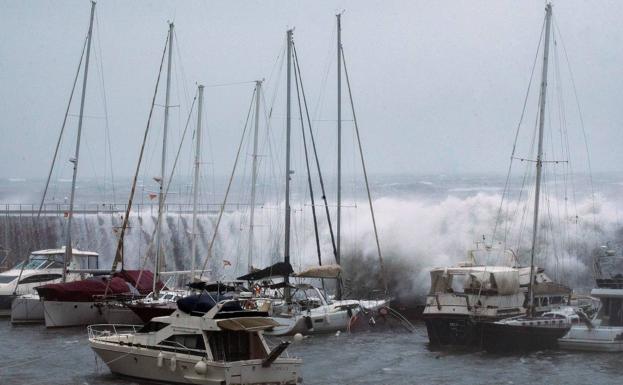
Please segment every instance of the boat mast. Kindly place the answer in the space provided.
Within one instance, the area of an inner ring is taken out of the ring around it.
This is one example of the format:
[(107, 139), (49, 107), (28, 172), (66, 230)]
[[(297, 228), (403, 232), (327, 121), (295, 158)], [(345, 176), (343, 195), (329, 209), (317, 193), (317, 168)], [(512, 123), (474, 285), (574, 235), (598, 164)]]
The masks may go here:
[[(341, 108), (341, 75), (342, 71), (341, 52), (341, 14), (336, 14), (337, 22), (337, 137), (337, 218), (336, 225), (337, 229), (336, 252), (335, 258), (338, 265), (340, 265), (341, 259), (341, 181), (342, 177), (341, 172), (341, 133), (342, 129)], [(336, 288), (336, 299), (341, 299), (341, 282), (338, 280)]]
[(202, 117), (203, 96), (204, 86), (199, 84), (198, 89), (198, 98), (197, 121), (196, 138), (195, 161), (194, 173), (193, 192), (192, 235), (191, 252), (191, 281), (194, 280), (196, 259), (197, 239), (198, 235), (197, 216), (197, 206), (199, 181), (199, 177), (201, 141)]
[(77, 137), (74, 157), (69, 160), (73, 165), (73, 172), (69, 211), (66, 232), (66, 243), (64, 259), (64, 263), (62, 277), (62, 281), (66, 283), (67, 267), (72, 255), (72, 250), (71, 227), (72, 222), (75, 196), (76, 179), (77, 175), (79, 154), (84, 111), (88, 73), (90, 53), (94, 15), (96, 3), (92, 0), (91, 7), (90, 20), (88, 34), (87, 48), (83, 78), (82, 92), (78, 125)]
[(165, 101), (164, 113), (163, 142), (161, 164), (161, 172), (159, 184), (159, 190), (158, 203), (159, 203), (157, 224), (156, 237), (156, 253), (154, 277), (152, 290), (154, 298), (157, 298), (158, 291), (157, 282), (159, 282), (161, 258), (161, 243), (162, 214), (164, 201), (165, 174), (166, 170), (165, 166), (166, 162), (166, 148), (167, 132), (169, 116), (170, 87), (172, 59), (174, 23), (169, 23), (169, 44), (168, 51), (167, 74)]
[(532, 242), (531, 252), (530, 279), (529, 290), (530, 294), (529, 307), (528, 311), (530, 316), (534, 316), (534, 289), (533, 287), (535, 278), (534, 275), (534, 261), (538, 230), (538, 220), (540, 196), (540, 187), (542, 174), (543, 152), (543, 137), (545, 113), (548, 67), (549, 44), (552, 9), (551, 3), (546, 4), (546, 25), (541, 86), (540, 95), (539, 122), (539, 127), (538, 150), (536, 162), (536, 176), (535, 197)]
[[(287, 32), (287, 79), (286, 114), (286, 161), (285, 214), (284, 259), (285, 264), (290, 264), (290, 223), (291, 219), (290, 196), (290, 176), (291, 172), (290, 167), (291, 124), (291, 82), (292, 40), (293, 30), (289, 29)], [(284, 278), (285, 286), (284, 291), (286, 303), (290, 303), (289, 275), (285, 275)]]
[(260, 104), (262, 80), (256, 81), (255, 98), (255, 125), (253, 143), (252, 166), (252, 179), (251, 192), (249, 232), (248, 247), (247, 264), (248, 268), (247, 269), (248, 273), (251, 273), (253, 269), (252, 262), (252, 254), (254, 239), (254, 217), (256, 194), (257, 175), (258, 141), (258, 137), (260, 113)]

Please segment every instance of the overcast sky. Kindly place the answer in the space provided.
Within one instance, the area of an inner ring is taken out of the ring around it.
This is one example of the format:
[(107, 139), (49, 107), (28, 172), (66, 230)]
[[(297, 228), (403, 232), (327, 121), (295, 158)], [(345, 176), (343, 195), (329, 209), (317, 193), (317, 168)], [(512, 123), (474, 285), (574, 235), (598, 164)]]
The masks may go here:
[[(175, 73), (172, 105), (181, 105), (172, 112), (172, 142), (178, 139), (188, 110), (187, 92), (192, 98), (196, 81), (210, 86), (266, 78), (274, 85), (277, 78), (276, 60), (283, 47), (286, 28), (295, 27), (294, 35), (312, 111), (319, 122), (316, 128), (327, 166), (333, 163), (335, 120), (335, 13), (343, 9), (343, 40), (367, 157), (371, 172), (442, 173), (505, 172), (531, 71), (544, 18), (544, 1), (368, 1), (98, 1), (82, 152), (81, 175), (103, 174), (105, 155), (105, 113), (101, 89), (105, 88), (115, 174), (132, 175), (152, 95), (169, 19), (176, 25)], [(3, 1), (0, 9), (0, 177), (42, 177), (46, 174), (64, 113), (88, 23), (90, 1)], [(566, 48), (579, 97), (594, 170), (618, 171), (623, 160), (623, 41), (623, 2), (570, 0), (554, 2), (555, 21)], [(209, 158), (226, 174), (231, 166), (252, 93), (253, 84), (206, 88), (206, 116), (209, 132)], [(567, 124), (570, 132), (580, 128), (569, 80), (566, 75)], [(64, 165), (73, 147), (77, 119), (71, 116), (62, 152)], [(283, 96), (275, 99), (276, 136), (282, 134)], [(156, 107), (153, 134), (158, 135), (162, 119), (162, 108)], [(148, 164), (156, 165), (158, 147), (154, 145), (148, 154)], [(572, 151), (584, 152), (584, 143), (572, 138)], [(352, 146), (352, 134), (346, 134), (346, 146)], [(78, 114), (77, 97), (70, 112)], [(559, 66), (566, 66), (563, 55)]]

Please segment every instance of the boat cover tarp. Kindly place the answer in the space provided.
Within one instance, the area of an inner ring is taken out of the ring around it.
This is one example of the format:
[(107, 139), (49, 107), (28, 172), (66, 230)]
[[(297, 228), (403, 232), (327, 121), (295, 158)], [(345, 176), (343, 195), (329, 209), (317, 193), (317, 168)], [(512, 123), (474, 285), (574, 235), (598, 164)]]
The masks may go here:
[(336, 264), (331, 265), (317, 266), (313, 267), (295, 274), (292, 276), (303, 278), (338, 278), (341, 273), (341, 267)]
[(279, 262), (275, 264), (264, 269), (255, 271), (237, 278), (238, 280), (253, 281), (259, 280), (267, 278), (281, 276), (279, 277), (290, 275), (293, 273), (293, 268), (289, 263), (283, 262)]
[(222, 329), (233, 331), (246, 331), (263, 330), (279, 326), (279, 323), (271, 318), (263, 317), (245, 317), (243, 318), (234, 318), (219, 320), (217, 321), (217, 325)]
[(509, 270), (505, 271), (474, 271), (470, 272), (469, 277), (465, 284), (465, 289), (469, 288), (475, 290), (481, 289), (484, 290), (495, 290), (500, 295), (509, 295), (517, 293), (520, 289), (519, 284), (519, 272), (516, 270)]
[[(198, 313), (202, 314), (206, 313), (215, 306), (218, 301), (234, 298), (231, 294), (202, 293), (181, 298), (177, 300), (177, 306), (179, 310), (188, 314)], [(226, 302), (223, 306), (222, 311), (242, 311), (242, 308), (238, 302)]]
[(509, 295), (517, 293), (520, 291), (519, 276), (519, 271), (514, 270), (512, 271), (503, 271), (491, 273), (493, 279), (497, 288), (498, 295)]
[[(95, 300), (97, 296), (110, 295), (110, 296), (127, 294), (125, 295), (147, 294), (152, 290), (153, 274), (148, 271), (143, 271), (138, 283), (139, 270), (125, 270), (116, 273), (111, 276), (103, 276), (93, 277), (83, 280), (71, 282), (51, 284), (40, 286), (35, 288), (42, 299), (50, 301), (87, 302)], [(164, 286), (160, 282), (159, 287)]]

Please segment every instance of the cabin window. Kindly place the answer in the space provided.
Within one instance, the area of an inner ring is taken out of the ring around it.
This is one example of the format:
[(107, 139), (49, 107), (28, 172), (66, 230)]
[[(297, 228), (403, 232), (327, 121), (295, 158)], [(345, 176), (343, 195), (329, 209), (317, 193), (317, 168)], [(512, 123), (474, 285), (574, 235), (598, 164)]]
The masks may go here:
[(9, 283), (16, 279), (17, 277), (18, 276), (14, 276), (0, 275), (0, 284), (4, 284)]
[(169, 325), (166, 323), (150, 321), (150, 322), (146, 323), (138, 332), (140, 333), (144, 333), (155, 332), (160, 330)]
[(178, 349), (181, 348), (186, 348), (188, 349), (205, 351), (205, 346), (202, 334), (181, 334), (179, 335), (173, 335), (168, 338), (160, 343), (161, 345), (168, 346)]
[(40, 275), (36, 275), (30, 276), (25, 278), (20, 281), (20, 284), (26, 284), (33, 283), (44, 282), (61, 278), (63, 276), (60, 274), (38, 274)]
[(610, 314), (608, 326), (623, 326), (623, 300), (618, 298), (609, 298), (609, 316)]
[(210, 348), (215, 361), (227, 361), (225, 362), (244, 360), (265, 358), (267, 355), (261, 340), (257, 334), (243, 331), (222, 331), (218, 332), (208, 333), (208, 339)]

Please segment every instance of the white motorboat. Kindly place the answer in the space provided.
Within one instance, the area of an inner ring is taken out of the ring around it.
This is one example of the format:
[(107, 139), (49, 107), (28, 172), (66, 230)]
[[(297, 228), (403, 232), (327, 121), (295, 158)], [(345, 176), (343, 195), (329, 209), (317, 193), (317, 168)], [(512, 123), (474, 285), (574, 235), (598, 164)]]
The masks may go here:
[(245, 384), (295, 384), (300, 381), (299, 372), (303, 360), (296, 358), (280, 357), (290, 343), (285, 341), (271, 349), (262, 332), (277, 325), (276, 321), (266, 316), (265, 312), (244, 310), (237, 300), (221, 301), (202, 315), (189, 311), (177, 310), (169, 316), (154, 318), (143, 327), (123, 325), (92, 325), (88, 327), (89, 341), (93, 350), (108, 366), (112, 373), (137, 378), (165, 382), (214, 385)]
[[(25, 261), (20, 263), (11, 269), (0, 274), (0, 316), (11, 316), (13, 322), (43, 322), (43, 312), (34, 288), (43, 284), (60, 282), (62, 278), (63, 265), (65, 256), (65, 247), (57, 249), (40, 250), (32, 252)], [(92, 270), (98, 268), (98, 253), (73, 249), (71, 259), (68, 265), (69, 270)], [(84, 274), (78, 273), (68, 273), (66, 279), (70, 281), (83, 278)]]
[(597, 313), (593, 319), (584, 318), (584, 323), (573, 326), (566, 335), (558, 340), (558, 345), (564, 349), (588, 351), (623, 352), (623, 277), (608, 279), (598, 279), (597, 282), (598, 287), (591, 291), (591, 296), (601, 299), (601, 304)]

